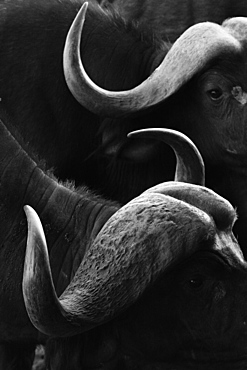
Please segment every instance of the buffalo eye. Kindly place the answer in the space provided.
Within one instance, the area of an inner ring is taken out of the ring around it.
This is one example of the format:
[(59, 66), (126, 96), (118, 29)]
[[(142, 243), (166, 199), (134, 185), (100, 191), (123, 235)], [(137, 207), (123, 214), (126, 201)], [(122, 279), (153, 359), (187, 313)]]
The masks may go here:
[(193, 290), (197, 290), (203, 287), (204, 283), (204, 277), (201, 275), (196, 275), (192, 277), (188, 280), (188, 282), (189, 288)]
[(211, 100), (215, 101), (219, 100), (222, 96), (223, 93), (221, 89), (219, 88), (214, 88), (216, 89), (212, 89), (207, 92)]

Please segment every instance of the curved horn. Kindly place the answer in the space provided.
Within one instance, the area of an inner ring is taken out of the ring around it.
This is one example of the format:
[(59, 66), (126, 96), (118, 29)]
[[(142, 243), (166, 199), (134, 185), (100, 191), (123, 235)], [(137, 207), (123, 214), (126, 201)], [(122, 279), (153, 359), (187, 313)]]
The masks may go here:
[(138, 111), (154, 105), (164, 100), (175, 92), (198, 72), (213, 58), (225, 52), (234, 53), (238, 53), (241, 49), (241, 43), (229, 33), (221, 26), (213, 23), (207, 22), (197, 24), (191, 27), (182, 34), (175, 42), (158, 68), (152, 73), (150, 77), (136, 87), (130, 90), (118, 92), (109, 91), (99, 87), (93, 82), (87, 74), (81, 62), (80, 49), (81, 36), (87, 7), (87, 3), (85, 3), (77, 15), (68, 33), (64, 50), (64, 68), (65, 78), (69, 88), (74, 96), (80, 104), (94, 113), (105, 116), (117, 117), (129, 113)]
[(175, 181), (184, 182), (205, 186), (205, 174), (204, 163), (200, 153), (194, 143), (185, 135), (175, 130), (158, 128), (153, 129), (144, 129), (131, 132), (127, 136), (131, 138), (151, 138), (162, 141), (172, 147), (175, 153), (176, 157), (176, 164)]
[(73, 279), (60, 298), (57, 298), (52, 280), (43, 230), (36, 214), (30, 207), (26, 206), (25, 210), (28, 221), (28, 237), (23, 282), (23, 293), (27, 311), (31, 321), (37, 329), (48, 335), (57, 336), (66, 336), (79, 333), (108, 321), (133, 304), (148, 287), (172, 264), (196, 251), (200, 241), (216, 231), (211, 219), (206, 213), (186, 203), (162, 194), (146, 193), (128, 203), (113, 215), (104, 226), (87, 252)]
[[(39, 328), (40, 331), (48, 334), (46, 328), (48, 320), (50, 324), (49, 328), (52, 332), (56, 332), (58, 330), (62, 333), (63, 329), (68, 334), (71, 330), (71, 326), (68, 324), (70, 320), (70, 313), (66, 310), (66, 306), (61, 306), (56, 294), (52, 278), (47, 246), (43, 229), (41, 222), (36, 212), (29, 206), (24, 206), (24, 208), (28, 222), (28, 234), (27, 245), (23, 276), (23, 292), (25, 304), (29, 315), (34, 326)], [(86, 317), (81, 319), (85, 327), (92, 325), (92, 322)], [(64, 325), (60, 326), (61, 315), (65, 320)], [(39, 293), (44, 291), (46, 295), (46, 299)]]

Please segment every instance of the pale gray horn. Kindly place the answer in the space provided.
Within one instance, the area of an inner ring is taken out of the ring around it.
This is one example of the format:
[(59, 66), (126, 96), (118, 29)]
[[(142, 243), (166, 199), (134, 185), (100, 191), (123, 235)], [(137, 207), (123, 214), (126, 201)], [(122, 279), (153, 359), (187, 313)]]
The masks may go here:
[(203, 160), (199, 151), (193, 142), (185, 135), (175, 130), (160, 128), (152, 128), (150, 129), (145, 129), (134, 131), (128, 134), (128, 137), (132, 138), (150, 138), (162, 141), (172, 147), (175, 153), (176, 157), (176, 162), (175, 181), (184, 182), (205, 186), (205, 171), (204, 164)]
[(80, 104), (94, 113), (103, 116), (116, 117), (141, 110), (154, 105), (164, 100), (174, 93), (204, 67), (209, 61), (225, 52), (232, 53), (239, 53), (241, 49), (241, 43), (225, 29), (218, 24), (207, 22), (197, 24), (191, 27), (180, 36), (173, 45), (161, 63), (147, 79), (133, 89), (117, 92), (108, 91), (96, 85), (87, 74), (84, 68), (81, 59), (80, 50), (81, 36), (83, 39), (83, 27), (87, 6), (85, 2), (77, 15), (68, 33), (64, 50), (64, 72), (66, 81), (69, 88), (74, 96)]

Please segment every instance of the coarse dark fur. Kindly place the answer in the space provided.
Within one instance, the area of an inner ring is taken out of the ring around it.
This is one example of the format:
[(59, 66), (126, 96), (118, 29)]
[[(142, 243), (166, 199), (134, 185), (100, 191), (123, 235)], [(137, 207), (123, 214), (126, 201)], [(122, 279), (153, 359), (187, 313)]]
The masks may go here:
[(209, 21), (221, 24), (227, 18), (239, 16), (247, 16), (247, 6), (245, 0), (220, 0), (216, 2), (212, 2), (211, 0), (103, 0), (99, 2), (103, 8), (113, 9), (121, 15), (126, 21), (130, 21), (139, 25), (145, 28), (148, 26), (153, 33), (160, 36), (165, 41), (173, 43), (185, 30), (194, 24), (205, 21)]

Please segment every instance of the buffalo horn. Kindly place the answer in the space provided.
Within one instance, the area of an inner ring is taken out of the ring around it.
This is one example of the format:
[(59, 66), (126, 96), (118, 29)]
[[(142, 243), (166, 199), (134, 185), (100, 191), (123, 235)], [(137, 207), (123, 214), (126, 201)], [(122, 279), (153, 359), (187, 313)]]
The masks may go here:
[(241, 43), (223, 27), (217, 24), (209, 22), (198, 23), (185, 31), (175, 42), (161, 63), (148, 78), (139, 85), (132, 89), (124, 91), (114, 92), (106, 90), (96, 85), (87, 74), (82, 63), (80, 53), (80, 47), (81, 37), (88, 3), (84, 3), (77, 15), (68, 33), (64, 50), (64, 69), (65, 77), (68, 86), (74, 96), (80, 104), (94, 113), (104, 116), (118, 117), (125, 114), (138, 111), (154, 105), (164, 100), (175, 92), (198, 72), (203, 69), (209, 61), (225, 52), (233, 54), (239, 53), (241, 49)]
[(176, 157), (176, 164), (175, 181), (184, 182), (204, 186), (205, 184), (205, 174), (204, 163), (200, 153), (194, 143), (185, 135), (177, 131), (169, 129), (155, 128), (145, 129), (134, 131), (128, 134), (128, 137), (132, 138), (150, 138), (162, 141), (172, 147), (175, 153)]
[[(49, 329), (53, 332), (59, 330), (62, 335), (63, 329), (68, 336), (71, 330), (70, 319), (70, 314), (67, 310), (65, 305), (61, 306), (56, 294), (52, 278), (46, 241), (42, 225), (37, 213), (29, 206), (24, 207), (28, 223), (28, 234), (26, 254), (23, 277), (23, 292), (25, 304), (29, 315), (34, 326), (39, 328), (40, 331), (48, 334), (46, 328), (47, 322), (49, 322)], [(84, 326), (88, 327), (92, 326), (92, 320), (86, 317), (81, 317), (81, 322), (84, 321)], [(61, 318), (65, 320), (62, 326), (60, 324)], [(45, 293), (45, 298), (41, 293)], [(76, 325), (75, 320), (73, 325)]]
[(126, 309), (137, 300), (152, 283), (175, 262), (185, 258), (196, 251), (200, 242), (210, 234), (214, 233), (213, 221), (205, 212), (182, 201), (162, 194), (147, 192), (134, 199), (116, 212), (105, 224), (90, 247), (71, 282), (62, 295), (58, 298), (53, 285), (47, 249), (43, 230), (38, 217), (31, 207), (25, 205), (25, 210), (28, 221), (28, 236), (23, 281), (23, 291), (26, 308), (31, 321), (36, 328), (47, 335), (61, 337), (77, 334), (108, 321)]

